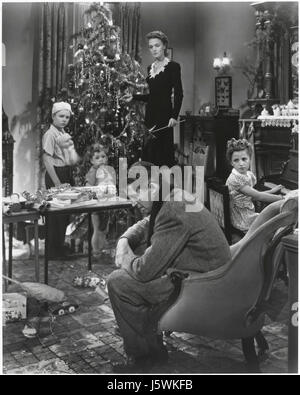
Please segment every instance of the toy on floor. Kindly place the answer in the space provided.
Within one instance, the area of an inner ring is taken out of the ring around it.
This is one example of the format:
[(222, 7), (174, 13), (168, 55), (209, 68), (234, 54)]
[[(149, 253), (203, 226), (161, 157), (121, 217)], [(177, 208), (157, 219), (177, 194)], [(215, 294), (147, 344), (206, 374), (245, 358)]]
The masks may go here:
[(96, 288), (100, 282), (100, 278), (96, 276), (91, 273), (86, 275), (78, 276), (75, 277), (72, 282), (75, 287), (90, 288)]
[(62, 302), (62, 303), (50, 306), (48, 310), (51, 314), (61, 316), (74, 313), (79, 307), (80, 306), (76, 303), (71, 302), (67, 301)]

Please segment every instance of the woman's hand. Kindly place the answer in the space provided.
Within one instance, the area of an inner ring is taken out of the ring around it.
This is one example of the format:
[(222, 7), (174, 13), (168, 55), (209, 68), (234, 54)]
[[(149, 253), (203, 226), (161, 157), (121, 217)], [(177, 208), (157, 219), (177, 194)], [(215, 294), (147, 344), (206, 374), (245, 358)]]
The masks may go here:
[(127, 103), (131, 102), (133, 99), (133, 95), (131, 93), (127, 93), (119, 99), (122, 101), (125, 101)]
[(177, 124), (177, 120), (173, 118), (170, 118), (168, 125), (168, 127), (172, 127), (172, 128), (176, 126)]
[(128, 262), (129, 263), (135, 258), (135, 254), (132, 251), (131, 247), (129, 246), (128, 239), (126, 238), (122, 238), (117, 242), (115, 261), (115, 265), (120, 268), (121, 267)]

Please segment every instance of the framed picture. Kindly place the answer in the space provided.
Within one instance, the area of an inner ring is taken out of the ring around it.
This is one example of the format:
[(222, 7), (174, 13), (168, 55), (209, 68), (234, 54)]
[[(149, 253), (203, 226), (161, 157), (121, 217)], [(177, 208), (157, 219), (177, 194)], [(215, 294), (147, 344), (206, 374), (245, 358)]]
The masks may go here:
[(232, 106), (232, 77), (230, 76), (217, 76), (219, 77), (215, 77), (215, 104), (217, 108), (231, 108)]
[(167, 57), (171, 60), (173, 60), (173, 48), (170, 48), (170, 46), (167, 50)]

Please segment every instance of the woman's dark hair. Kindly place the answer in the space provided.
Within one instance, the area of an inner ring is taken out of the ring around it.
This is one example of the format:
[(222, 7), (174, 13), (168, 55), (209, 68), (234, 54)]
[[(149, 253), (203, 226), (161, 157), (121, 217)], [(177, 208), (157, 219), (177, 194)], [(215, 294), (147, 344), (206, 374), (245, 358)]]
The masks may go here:
[(156, 38), (162, 41), (162, 42), (165, 46), (165, 50), (164, 53), (166, 57), (168, 53), (168, 43), (169, 45), (168, 37), (163, 32), (159, 31), (152, 31), (146, 35), (147, 40), (153, 39)]
[(231, 162), (233, 152), (245, 150), (249, 151), (248, 152), (249, 157), (251, 157), (253, 149), (252, 150), (252, 145), (245, 139), (241, 139), (237, 140), (234, 138), (233, 138), (227, 142), (227, 149), (226, 154), (227, 160), (228, 160), (230, 164)]
[[(151, 243), (151, 236), (152, 238), (154, 228), (155, 220), (164, 202), (164, 199), (162, 195), (163, 191), (162, 185), (163, 181), (162, 178), (162, 174), (160, 174), (159, 181), (159, 195), (158, 200), (153, 202), (152, 208), (151, 210), (149, 224), (147, 242), (148, 247)], [(141, 161), (134, 163), (131, 168), (136, 167), (141, 167), (141, 166), (146, 169), (148, 177), (148, 180), (151, 181), (151, 170), (152, 166), (156, 166), (154, 164), (149, 162), (144, 161)], [(170, 185), (170, 191), (172, 191), (174, 187), (174, 186), (171, 180)], [(128, 183), (133, 182), (131, 178)]]

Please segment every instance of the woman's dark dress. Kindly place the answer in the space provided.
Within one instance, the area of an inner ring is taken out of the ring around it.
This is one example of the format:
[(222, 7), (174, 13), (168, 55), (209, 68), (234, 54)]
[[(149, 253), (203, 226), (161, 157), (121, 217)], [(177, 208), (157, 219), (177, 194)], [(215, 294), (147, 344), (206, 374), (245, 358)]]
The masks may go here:
[[(148, 75), (146, 79), (149, 86), (149, 94), (145, 95), (133, 95), (134, 100), (146, 101), (145, 124), (149, 129), (156, 125), (156, 129), (168, 125), (170, 118), (178, 119), (183, 97), (183, 92), (181, 78), (181, 72), (180, 65), (174, 61), (170, 61), (165, 67), (165, 69), (153, 78), (150, 78), (150, 65), (148, 68)], [(165, 165), (169, 166), (173, 166), (175, 162), (174, 153), (173, 128), (168, 128), (153, 134), (157, 137), (149, 139), (144, 145), (142, 153), (142, 160), (148, 161), (159, 166)], [(172, 90), (174, 93), (173, 104), (172, 101)]]

